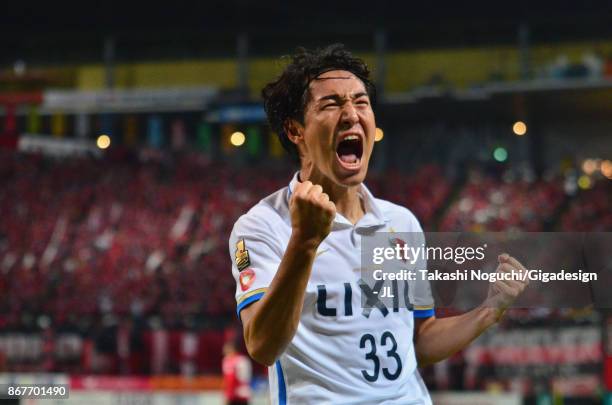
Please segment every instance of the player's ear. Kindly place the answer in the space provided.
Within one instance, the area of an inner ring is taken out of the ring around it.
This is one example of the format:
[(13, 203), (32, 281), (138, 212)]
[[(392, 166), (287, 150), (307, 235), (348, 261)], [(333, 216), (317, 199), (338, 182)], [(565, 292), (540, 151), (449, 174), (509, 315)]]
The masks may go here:
[(288, 138), (292, 142), (297, 145), (303, 140), (303, 125), (297, 121), (293, 119), (288, 119), (285, 124), (284, 128)]

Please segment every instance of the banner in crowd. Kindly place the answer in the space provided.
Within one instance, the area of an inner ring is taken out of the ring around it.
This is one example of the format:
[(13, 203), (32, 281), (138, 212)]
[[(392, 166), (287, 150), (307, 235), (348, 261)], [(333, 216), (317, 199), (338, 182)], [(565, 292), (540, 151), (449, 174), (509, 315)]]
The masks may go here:
[(92, 91), (53, 90), (44, 92), (41, 108), (44, 112), (61, 111), (68, 113), (82, 113), (119, 112), (123, 113), (136, 112), (193, 111), (200, 111), (206, 108), (218, 91), (213, 87), (196, 87), (192, 88), (139, 89), (123, 90), (119, 89)]

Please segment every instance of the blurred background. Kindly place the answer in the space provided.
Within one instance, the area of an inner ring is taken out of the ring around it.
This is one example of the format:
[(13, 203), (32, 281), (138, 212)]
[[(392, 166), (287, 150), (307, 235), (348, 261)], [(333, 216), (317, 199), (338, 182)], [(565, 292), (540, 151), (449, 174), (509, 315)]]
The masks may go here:
[[(74, 5), (10, 3), (0, 13), (0, 381), (70, 383), (72, 403), (222, 403), (221, 361), (223, 343), (240, 338), (227, 242), (233, 222), (260, 199), (288, 183), (295, 169), (266, 123), (259, 94), (263, 85), (277, 76), (296, 46), (315, 47), (341, 42), (370, 65), (378, 90), (376, 114), (379, 129), (367, 184), (374, 194), (410, 208), (428, 231), (612, 231), (612, 8), (605, 2), (513, 2), (454, 4), (379, 1), (350, 3), (225, 0), (202, 2), (196, 7), (174, 3), (140, 6), (130, 4)], [(438, 404), (612, 404), (612, 314), (591, 308), (543, 309), (512, 311), (503, 322), (453, 358), (421, 371)], [(266, 403), (266, 370), (254, 364), (254, 403)], [(452, 315), (447, 308), (437, 316)]]

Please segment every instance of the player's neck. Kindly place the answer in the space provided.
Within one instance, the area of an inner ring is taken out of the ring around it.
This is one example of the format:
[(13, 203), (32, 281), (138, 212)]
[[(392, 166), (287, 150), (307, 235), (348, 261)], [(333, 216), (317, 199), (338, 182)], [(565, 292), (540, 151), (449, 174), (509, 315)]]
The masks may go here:
[(330, 200), (336, 205), (337, 212), (346, 218), (354, 225), (365, 215), (365, 210), (359, 192), (361, 185), (349, 186), (345, 186), (336, 184), (326, 177), (313, 171), (305, 170), (301, 169), (299, 173), (300, 182), (308, 180), (315, 184), (320, 184), (324, 192), (329, 195)]

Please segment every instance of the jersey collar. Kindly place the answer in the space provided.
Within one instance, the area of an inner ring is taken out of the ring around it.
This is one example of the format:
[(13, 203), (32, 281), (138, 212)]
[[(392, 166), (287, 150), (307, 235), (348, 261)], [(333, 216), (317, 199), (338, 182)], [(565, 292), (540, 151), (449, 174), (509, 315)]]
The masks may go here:
[[(376, 200), (364, 183), (361, 183), (359, 191), (359, 195), (363, 202), (366, 211), (365, 215), (361, 218), (355, 226), (357, 228), (366, 228), (384, 226), (388, 220), (384, 215)], [(287, 202), (289, 201), (295, 187), (299, 181), (298, 177), (299, 171), (294, 174), (294, 175), (288, 187)], [(340, 225), (353, 227), (353, 224), (341, 214), (337, 213), (333, 223)]]

